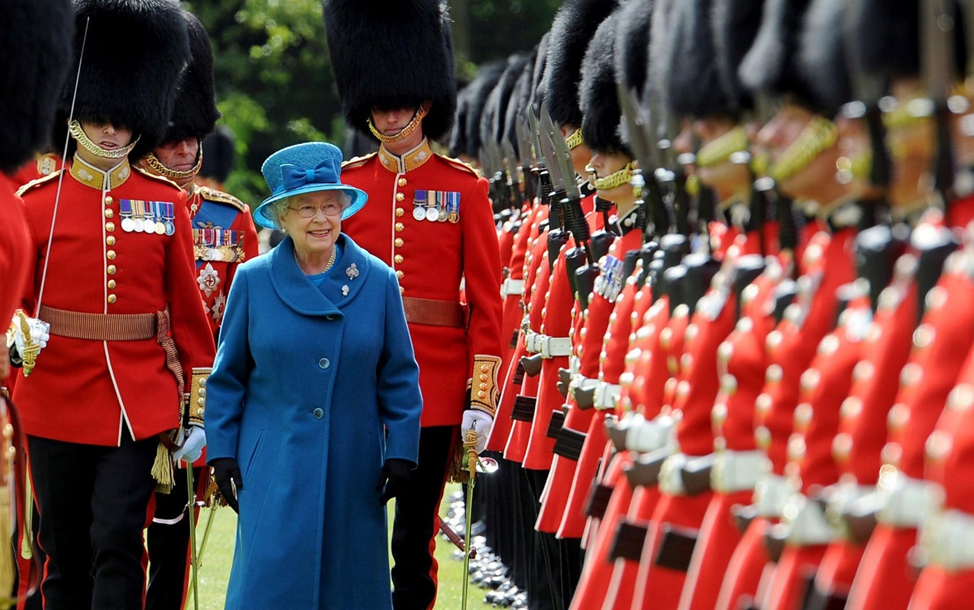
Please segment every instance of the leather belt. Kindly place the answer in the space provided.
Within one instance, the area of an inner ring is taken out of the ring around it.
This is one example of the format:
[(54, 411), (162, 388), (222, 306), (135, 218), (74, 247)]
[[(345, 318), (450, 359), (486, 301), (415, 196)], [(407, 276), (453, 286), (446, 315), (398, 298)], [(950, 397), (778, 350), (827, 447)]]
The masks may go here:
[(726, 494), (755, 488), (765, 469), (766, 454), (761, 450), (743, 451), (726, 450), (717, 454), (715, 462), (711, 471), (711, 486), (717, 491)]
[(77, 339), (100, 341), (130, 341), (151, 339), (156, 338), (158, 325), (158, 314), (99, 314), (76, 312), (47, 307), (42, 305), (38, 314), (39, 318), (50, 324), (50, 334)]
[(466, 308), (456, 302), (403, 296), (402, 300), (407, 322), (413, 324), (462, 328), (466, 326)]
[(501, 286), (501, 296), (504, 297), (515, 295), (524, 295), (525, 280), (521, 279), (515, 279), (509, 278), (504, 280)]
[(515, 399), (511, 414), (511, 419), (517, 421), (528, 422), (532, 423), (537, 404), (537, 398), (523, 395), (518, 395)]
[(586, 433), (576, 431), (569, 428), (562, 428), (557, 438), (553, 449), (553, 453), (567, 459), (574, 461), (578, 461), (586, 438)]
[(614, 487), (595, 482), (591, 490), (584, 509), (584, 514), (589, 517), (600, 519), (604, 517), (613, 493)]

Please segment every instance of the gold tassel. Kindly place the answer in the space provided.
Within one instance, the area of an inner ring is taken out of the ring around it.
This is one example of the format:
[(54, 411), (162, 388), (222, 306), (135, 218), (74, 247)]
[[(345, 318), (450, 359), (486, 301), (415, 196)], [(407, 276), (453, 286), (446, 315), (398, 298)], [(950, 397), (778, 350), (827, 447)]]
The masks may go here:
[(151, 474), (156, 483), (156, 491), (166, 494), (170, 493), (174, 485), (174, 471), (173, 462), (170, 451), (164, 444), (160, 442), (157, 448), (157, 453), (151, 470)]
[(467, 452), (462, 442), (456, 442), (453, 454), (450, 461), (449, 476), (448, 480), (452, 483), (456, 483), (465, 484), (469, 482), (470, 478), (470, 474), (467, 468)]

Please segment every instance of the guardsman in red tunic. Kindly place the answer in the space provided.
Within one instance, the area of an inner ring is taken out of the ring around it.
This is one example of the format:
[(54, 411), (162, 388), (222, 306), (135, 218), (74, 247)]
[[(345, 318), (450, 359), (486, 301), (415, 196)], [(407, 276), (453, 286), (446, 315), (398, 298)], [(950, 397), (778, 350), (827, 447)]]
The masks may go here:
[[(225, 303), (237, 266), (257, 255), (257, 236), (249, 207), (234, 197), (216, 189), (197, 185), (196, 177), (203, 163), (202, 141), (211, 132), (220, 115), (215, 105), (213, 81), (213, 60), (209, 39), (203, 26), (193, 14), (186, 13), (192, 60), (184, 71), (168, 129), (160, 144), (142, 160), (142, 167), (151, 173), (172, 180), (185, 192), (193, 236), (192, 249), (198, 288), (215, 340), (220, 328)], [(186, 517), (187, 479), (180, 473), (170, 494), (156, 493), (154, 515), (146, 536), (150, 568), (145, 607), (151, 610), (181, 610), (189, 583), (189, 521)], [(202, 476), (205, 454), (196, 461), (193, 478), (198, 484), (198, 497), (202, 496), (209, 478)]]
[(24, 301), (29, 327), (49, 329), (48, 345), (36, 354), (31, 336), (14, 337), (24, 368), (14, 394), (24, 414), (35, 494), (40, 514), (40, 546), (48, 553), (42, 591), (48, 608), (141, 607), (144, 588), (142, 529), (154, 485), (172, 483), (172, 456), (201, 443), (205, 380), (214, 355), (213, 339), (199, 299), (190, 256), (191, 236), (184, 194), (171, 181), (154, 177), (129, 164), (153, 148), (168, 124), (172, 90), (189, 55), (185, 18), (177, 2), (158, 0), (151, 2), (80, 2), (75, 4), (75, 62), (81, 66), (73, 115), (69, 115), (73, 90), (68, 88), (59, 107), (76, 147), (70, 168), (22, 188), (31, 238), (32, 280)]
[[(347, 182), (368, 192), (370, 203), (345, 228), (358, 244), (396, 269), (419, 367), (424, 402), (419, 467), (413, 472), (411, 492), (398, 498), (392, 539), (394, 604), (398, 608), (431, 608), (436, 596), (436, 564), (432, 556), (435, 519), (458, 433), (476, 432), (478, 452), (484, 449), (496, 407), (501, 348), (501, 264), (486, 181), (467, 165), (434, 153), (428, 141), (446, 136), (455, 115), (456, 91), (448, 26), (438, 1), (419, 0), (380, 7), (356, 1), (330, 0), (324, 6), (329, 48), (345, 115), (350, 126), (372, 134), (382, 143), (377, 153), (347, 162), (342, 173)], [(461, 287), (466, 300), (461, 304)]]

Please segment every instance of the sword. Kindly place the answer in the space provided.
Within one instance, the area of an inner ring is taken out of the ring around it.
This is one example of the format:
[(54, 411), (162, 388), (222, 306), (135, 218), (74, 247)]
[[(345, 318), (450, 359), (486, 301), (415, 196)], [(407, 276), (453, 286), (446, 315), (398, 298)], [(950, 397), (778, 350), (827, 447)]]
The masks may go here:
[(467, 609), (469, 579), (469, 564), (471, 556), (471, 538), (473, 491), (477, 469), (478, 458), (476, 450), (477, 434), (475, 430), (467, 430), (463, 444), (467, 458), (467, 468), (469, 475), (469, 480), (467, 484), (467, 489), (465, 513), (465, 546), (463, 568), (463, 581), (461, 601), (462, 610)]
[(193, 475), (193, 467), (191, 463), (187, 463), (185, 468), (186, 472), (188, 489), (188, 502), (187, 506), (190, 531), (190, 556), (192, 575), (192, 581), (194, 610), (199, 610), (198, 588), (199, 590), (198, 576), (199, 558), (196, 545), (195, 516), (196, 500), (194, 476)]

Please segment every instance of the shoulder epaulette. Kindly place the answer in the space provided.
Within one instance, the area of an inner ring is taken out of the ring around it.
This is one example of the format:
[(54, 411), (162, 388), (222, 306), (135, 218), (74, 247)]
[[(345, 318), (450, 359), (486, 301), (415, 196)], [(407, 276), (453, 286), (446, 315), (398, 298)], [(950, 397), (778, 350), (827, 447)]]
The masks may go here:
[(341, 167), (343, 170), (350, 168), (359, 167), (372, 158), (376, 156), (377, 152), (373, 152), (365, 155), (359, 156), (353, 158), (343, 162)]
[(208, 187), (199, 187), (199, 193), (204, 200), (228, 204), (238, 209), (239, 211), (244, 212), (246, 208), (246, 204), (237, 198), (227, 193)]
[(472, 174), (478, 178), (482, 176), (479, 171), (470, 165), (458, 159), (439, 154), (435, 155), (440, 158), (452, 166)]
[(28, 191), (52, 180), (59, 176), (63, 170), (57, 170), (57, 171), (42, 177), (35, 179), (20, 187), (16, 192), (16, 196), (20, 197), (21, 196)]
[(165, 177), (154, 174), (138, 166), (132, 165), (133, 169), (143, 176), (163, 183), (171, 186), (181, 190), (179, 186), (173, 181)]

